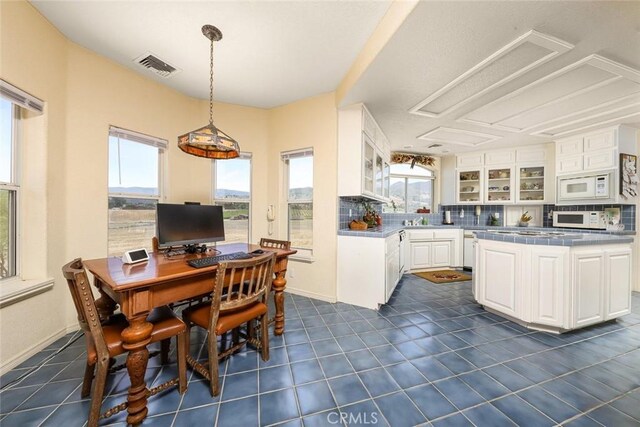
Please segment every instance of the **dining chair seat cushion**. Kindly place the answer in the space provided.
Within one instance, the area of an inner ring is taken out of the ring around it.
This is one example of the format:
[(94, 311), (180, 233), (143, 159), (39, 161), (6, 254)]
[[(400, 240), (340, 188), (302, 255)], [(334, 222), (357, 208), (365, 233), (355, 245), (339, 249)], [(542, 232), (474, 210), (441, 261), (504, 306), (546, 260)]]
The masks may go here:
[[(159, 308), (154, 309), (147, 318), (147, 321), (153, 324), (151, 336), (151, 342), (157, 342), (179, 334), (186, 330), (186, 325), (167, 305)], [(125, 316), (121, 314), (117, 314), (108, 319), (102, 326), (103, 333), (110, 358), (127, 352), (123, 347), (123, 343), (121, 335), (122, 331), (129, 326)], [(97, 351), (92, 339), (87, 345), (87, 357), (90, 364), (95, 364), (97, 357)]]
[[(256, 302), (250, 306), (236, 310), (220, 311), (215, 330), (216, 335), (220, 335), (241, 325), (266, 313), (268, 309), (264, 303), (260, 302)], [(183, 317), (186, 321), (197, 325), (203, 328), (207, 329), (209, 325), (211, 312), (211, 303), (202, 303), (188, 308), (183, 311)]]

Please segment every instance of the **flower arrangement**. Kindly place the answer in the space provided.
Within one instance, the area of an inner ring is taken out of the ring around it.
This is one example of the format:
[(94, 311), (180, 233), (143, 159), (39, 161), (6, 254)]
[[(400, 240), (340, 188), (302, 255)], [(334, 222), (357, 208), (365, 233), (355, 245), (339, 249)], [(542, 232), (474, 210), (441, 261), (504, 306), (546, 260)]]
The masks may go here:
[(525, 227), (529, 225), (529, 222), (532, 218), (532, 216), (528, 214), (528, 211), (525, 211), (521, 216), (519, 220), (519, 225), (523, 227)]
[(370, 202), (366, 200), (363, 200), (362, 203), (364, 210), (363, 221), (367, 223), (369, 227), (374, 227), (382, 224), (382, 219)]

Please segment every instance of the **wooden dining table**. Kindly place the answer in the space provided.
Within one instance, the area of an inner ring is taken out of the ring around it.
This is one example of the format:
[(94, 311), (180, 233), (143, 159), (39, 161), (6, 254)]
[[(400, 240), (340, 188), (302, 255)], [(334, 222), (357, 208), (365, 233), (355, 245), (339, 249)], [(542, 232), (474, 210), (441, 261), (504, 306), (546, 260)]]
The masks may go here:
[(131, 384), (128, 391), (127, 406), (127, 424), (140, 425), (147, 415), (147, 399), (150, 393), (144, 378), (149, 356), (147, 346), (150, 341), (152, 326), (146, 319), (151, 310), (165, 305), (208, 295), (212, 292), (217, 265), (196, 269), (187, 264), (188, 260), (196, 258), (236, 252), (251, 252), (258, 249), (276, 254), (272, 287), (275, 301), (275, 335), (281, 335), (284, 331), (284, 292), (286, 285), (285, 277), (289, 255), (296, 254), (295, 250), (264, 248), (257, 245), (242, 243), (217, 245), (216, 252), (210, 251), (203, 254), (186, 254), (167, 257), (163, 252), (151, 252), (148, 261), (136, 264), (124, 264), (119, 256), (84, 261), (85, 268), (94, 275), (94, 283), (101, 295), (95, 302), (102, 320), (112, 315), (119, 304), (121, 312), (126, 316), (129, 325), (122, 333), (123, 346), (128, 352), (126, 364)]

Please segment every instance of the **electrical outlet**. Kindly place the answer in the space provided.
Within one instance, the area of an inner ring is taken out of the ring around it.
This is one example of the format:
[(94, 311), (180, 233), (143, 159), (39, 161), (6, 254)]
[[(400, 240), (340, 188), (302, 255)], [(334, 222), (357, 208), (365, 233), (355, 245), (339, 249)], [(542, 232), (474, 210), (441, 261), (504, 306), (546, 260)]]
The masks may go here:
[(352, 209), (349, 209), (349, 217), (353, 216), (352, 215)]

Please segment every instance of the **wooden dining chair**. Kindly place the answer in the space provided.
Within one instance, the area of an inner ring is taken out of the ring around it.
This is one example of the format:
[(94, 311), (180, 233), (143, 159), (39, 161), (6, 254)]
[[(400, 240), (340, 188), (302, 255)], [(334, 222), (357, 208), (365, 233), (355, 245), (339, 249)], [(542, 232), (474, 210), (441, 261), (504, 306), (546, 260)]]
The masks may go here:
[[(220, 392), (218, 366), (220, 360), (239, 350), (246, 342), (260, 350), (263, 361), (269, 360), (269, 347), (267, 298), (271, 287), (275, 256), (273, 252), (249, 259), (222, 262), (218, 266), (211, 300), (188, 308), (183, 311), (183, 318), (187, 326), (187, 349), (191, 326), (198, 326), (208, 330), (208, 368), (187, 354), (187, 363), (197, 372), (209, 380), (211, 396), (217, 396)], [(221, 348), (218, 352), (218, 335), (224, 338), (229, 330), (233, 332), (232, 346), (226, 349), (226, 339), (221, 339)], [(242, 334), (239, 327), (247, 325), (246, 332)], [(259, 319), (259, 326), (255, 323)]]
[(291, 246), (291, 242), (290, 241), (278, 240), (266, 238), (261, 238), (259, 244), (262, 247), (267, 248), (271, 248), (289, 250)]
[[(111, 316), (108, 320), (101, 321), (88, 278), (81, 259), (77, 258), (61, 268), (68, 285), (77, 312), (79, 324), (84, 333), (87, 350), (87, 359), (81, 394), (82, 399), (91, 394), (88, 427), (96, 427), (100, 418), (107, 418), (127, 408), (127, 402), (122, 403), (100, 414), (107, 376), (116, 356), (126, 353), (121, 336), (122, 331), (129, 325), (126, 319), (122, 314)], [(187, 387), (186, 374), (186, 326), (182, 320), (174, 314), (172, 310), (165, 306), (152, 311), (146, 320), (153, 325), (151, 336), (151, 343), (160, 341), (164, 352), (168, 350), (168, 345), (170, 338), (177, 335), (178, 380), (179, 392), (184, 393)], [(176, 383), (174, 379), (150, 391), (152, 395)]]

